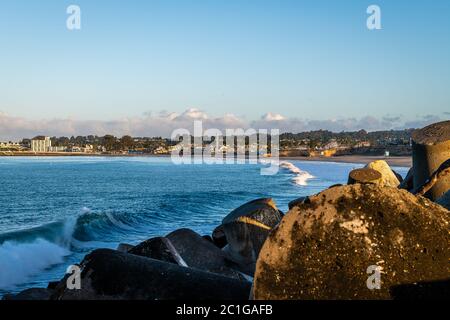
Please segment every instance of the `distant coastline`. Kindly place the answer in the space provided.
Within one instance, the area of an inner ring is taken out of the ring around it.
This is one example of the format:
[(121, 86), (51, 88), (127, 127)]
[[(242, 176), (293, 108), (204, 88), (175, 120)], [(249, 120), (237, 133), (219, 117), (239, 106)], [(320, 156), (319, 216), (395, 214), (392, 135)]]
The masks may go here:
[[(291, 156), (281, 156), (280, 159), (290, 160), (307, 161), (328, 162), (365, 164), (377, 160), (384, 160), (391, 166), (408, 167), (412, 167), (412, 157), (408, 156), (389, 156), (391, 157), (377, 156), (351, 155), (342, 155), (344, 156), (321, 157)], [(42, 153), (24, 152), (2, 153), (0, 151), (0, 157), (72, 157), (76, 156), (83, 157), (162, 157), (160, 158), (169, 157), (171, 155), (163, 154), (159, 155), (151, 154), (114, 154), (92, 153), (71, 153), (67, 152), (53, 153)]]

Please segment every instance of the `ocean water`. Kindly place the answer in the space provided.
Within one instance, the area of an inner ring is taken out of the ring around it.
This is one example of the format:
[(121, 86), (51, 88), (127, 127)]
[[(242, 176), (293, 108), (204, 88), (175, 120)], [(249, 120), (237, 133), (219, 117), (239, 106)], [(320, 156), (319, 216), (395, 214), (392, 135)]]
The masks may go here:
[[(92, 157), (66, 157), (44, 158), (36, 157), (16, 158), (0, 157), (0, 296), (8, 292), (16, 292), (31, 287), (46, 287), (48, 282), (61, 279), (69, 265), (80, 262), (87, 253), (97, 248), (116, 248), (120, 242), (135, 244), (152, 237), (164, 235), (179, 228), (190, 228), (202, 234), (209, 234), (229, 212), (247, 201), (263, 197), (272, 197), (282, 211), (286, 212), (290, 201), (298, 197), (317, 193), (331, 185), (346, 182), (349, 171), (362, 165), (337, 163), (290, 161), (281, 161), (278, 175), (268, 176), (260, 175), (260, 165), (174, 165), (169, 158), (141, 157), (132, 158)], [(406, 175), (406, 168), (395, 168), (402, 175)]]

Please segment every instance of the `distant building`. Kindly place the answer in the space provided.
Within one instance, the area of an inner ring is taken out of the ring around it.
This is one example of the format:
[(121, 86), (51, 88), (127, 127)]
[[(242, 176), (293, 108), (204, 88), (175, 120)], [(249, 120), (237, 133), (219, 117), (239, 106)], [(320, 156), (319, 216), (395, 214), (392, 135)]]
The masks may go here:
[(49, 148), (49, 152), (64, 152), (66, 151), (66, 147), (64, 146), (52, 146), (50, 147)]
[(14, 142), (0, 142), (0, 149), (20, 149), (21, 147), (22, 146), (18, 143)]
[(50, 137), (42, 136), (37, 136), (31, 140), (31, 150), (34, 152), (49, 152), (51, 149), (51, 141)]

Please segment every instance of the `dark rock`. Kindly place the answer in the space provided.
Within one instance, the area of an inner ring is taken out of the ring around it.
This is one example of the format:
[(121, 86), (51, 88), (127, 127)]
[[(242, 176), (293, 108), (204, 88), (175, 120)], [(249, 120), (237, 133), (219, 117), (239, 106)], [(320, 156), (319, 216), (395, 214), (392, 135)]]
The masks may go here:
[(166, 236), (166, 237), (173, 245), (176, 250), (185, 262), (188, 267), (195, 268), (206, 271), (220, 274), (234, 278), (244, 280), (244, 277), (238, 272), (231, 269), (232, 263), (227, 258), (227, 254), (212, 243), (206, 240), (195, 232), (189, 229), (179, 229)]
[(412, 284), (406, 284), (393, 287), (390, 289), (392, 297), (397, 300), (447, 300), (450, 296), (450, 280), (449, 279), (441, 281), (425, 282), (414, 283)]
[[(414, 189), (420, 188), (443, 163), (450, 158), (450, 121), (443, 121), (445, 122), (436, 123), (419, 130), (414, 131), (412, 135), (413, 147), (414, 186)], [(439, 180), (425, 196), (433, 200), (439, 199), (446, 192), (450, 189), (450, 175), (447, 176)]]
[(303, 196), (305, 197), (301, 197), (292, 201), (288, 203), (289, 210), (293, 209), (294, 207), (304, 203), (309, 200), (308, 196)]
[(48, 289), (55, 290), (59, 284), (61, 282), (57, 281), (51, 281), (53, 282), (49, 282), (47, 288)]
[(232, 260), (240, 266), (240, 270), (250, 275), (253, 275), (256, 261), (261, 248), (269, 233), (281, 220), (282, 216), (274, 203), (272, 199), (258, 199), (245, 204), (231, 212), (223, 221), (223, 229), (225, 233), (228, 244), (223, 250), (228, 253)]
[(130, 244), (122, 243), (118, 245), (117, 250), (121, 252), (124, 252), (125, 253), (129, 251), (133, 248), (134, 248), (134, 246)]
[(382, 174), (376, 170), (368, 168), (363, 168), (361, 169), (356, 169), (351, 171), (349, 175), (348, 182), (349, 185), (356, 184), (374, 184), (381, 185), (382, 183)]
[(225, 247), (228, 243), (222, 225), (221, 225), (217, 227), (216, 227), (213, 232), (212, 235), (213, 241), (217, 247), (221, 248)]
[[(254, 299), (392, 299), (390, 288), (407, 283), (438, 281), (449, 278), (448, 259), (450, 255), (448, 226), (450, 221), (450, 212), (436, 204), (423, 197), (417, 197), (406, 191), (395, 188), (356, 184), (327, 190), (309, 199), (311, 203), (299, 205), (288, 213), (266, 241), (258, 259), (254, 282)], [(367, 283), (369, 277), (368, 270), (370, 266), (381, 267), (381, 289), (368, 290)]]
[(31, 301), (36, 300), (41, 301), (46, 300), (50, 300), (50, 298), (53, 292), (53, 290), (44, 288), (30, 288), (19, 293), (14, 295), (15, 294), (8, 294), (3, 297), (3, 300), (27, 301)]
[(182, 300), (243, 300), (248, 299), (250, 290), (250, 283), (199, 270), (179, 266), (175, 264), (135, 255), (107, 249), (99, 249), (86, 256), (82, 263), (81, 284), (81, 290), (70, 290), (63, 287), (52, 297), (58, 300)]
[(204, 235), (201, 237), (209, 242), (214, 244), (213, 238), (209, 235)]
[(136, 246), (127, 252), (136, 255), (150, 258), (176, 264), (183, 266), (186, 266), (186, 264), (180, 256), (169, 240), (163, 237), (155, 237), (157, 238), (152, 238), (141, 243)]

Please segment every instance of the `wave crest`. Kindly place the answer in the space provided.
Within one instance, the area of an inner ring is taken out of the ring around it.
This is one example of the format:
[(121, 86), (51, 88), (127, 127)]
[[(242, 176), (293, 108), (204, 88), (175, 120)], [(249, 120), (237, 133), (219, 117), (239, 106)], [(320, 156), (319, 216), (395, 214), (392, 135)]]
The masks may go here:
[(303, 186), (307, 186), (308, 184), (308, 180), (315, 178), (315, 177), (306, 171), (304, 171), (299, 168), (292, 163), (290, 162), (284, 161), (280, 163), (279, 162), (279, 167), (286, 170), (295, 175), (292, 179), (293, 182), (297, 185)]
[[(87, 250), (99, 246), (98, 240), (102, 238), (106, 232), (110, 232), (113, 227), (115, 231), (130, 232), (133, 228), (110, 213), (101, 214), (92, 212), (89, 208), (83, 208), (79, 215), (63, 220), (36, 227), (0, 235), (0, 290), (9, 290), (25, 282), (30, 278), (48, 268), (63, 263), (66, 257), (72, 254), (74, 250)], [(101, 242), (101, 247), (109, 247), (107, 243)]]

